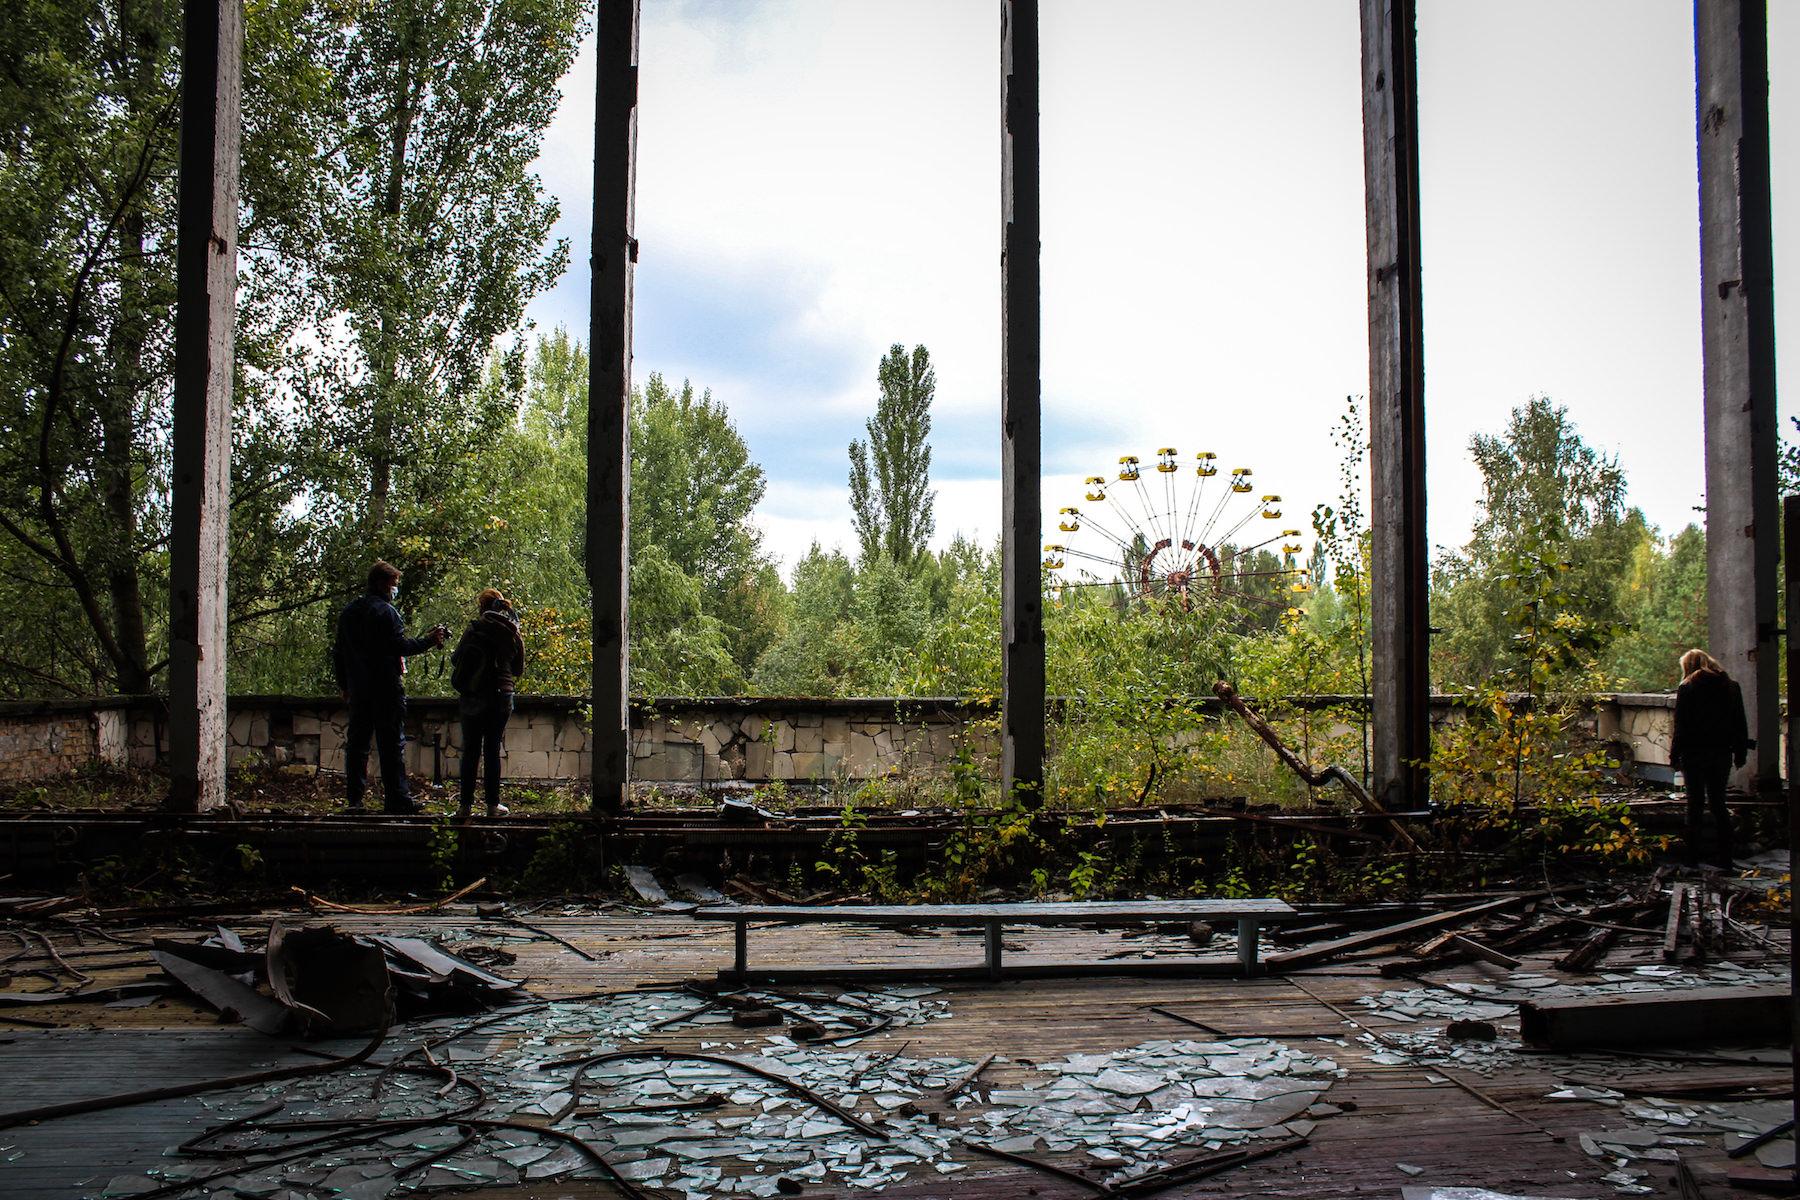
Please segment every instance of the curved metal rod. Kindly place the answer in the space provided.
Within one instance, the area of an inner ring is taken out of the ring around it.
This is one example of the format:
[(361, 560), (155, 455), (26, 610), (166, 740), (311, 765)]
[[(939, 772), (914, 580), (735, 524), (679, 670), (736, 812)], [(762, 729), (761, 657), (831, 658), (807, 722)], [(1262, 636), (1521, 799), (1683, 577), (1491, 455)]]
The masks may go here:
[[(1251, 709), (1230, 684), (1222, 680), (1215, 683), (1213, 690), (1220, 700), (1232, 708), (1290, 769), (1311, 786), (1320, 786), (1329, 781), (1337, 781), (1355, 798), (1365, 811), (1387, 817), (1387, 810), (1364, 788), (1361, 781), (1340, 765), (1334, 764), (1321, 770), (1312, 768), (1281, 741), (1279, 734)], [(1420, 848), (1407, 830), (1395, 821), (1390, 827), (1397, 838), (1415, 852)]]

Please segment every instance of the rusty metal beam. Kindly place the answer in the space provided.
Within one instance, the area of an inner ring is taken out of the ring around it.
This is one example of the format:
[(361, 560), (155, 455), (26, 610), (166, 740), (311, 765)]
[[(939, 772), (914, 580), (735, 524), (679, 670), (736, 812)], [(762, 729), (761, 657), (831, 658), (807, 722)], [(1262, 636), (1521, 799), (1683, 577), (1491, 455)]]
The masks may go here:
[(1425, 761), (1430, 751), (1428, 647), (1428, 551), (1426, 527), (1425, 423), (1420, 268), (1415, 0), (1361, 0), (1362, 71), (1370, 375), (1369, 398), (1372, 476), (1373, 793), (1383, 807), (1402, 810), (1423, 806), (1429, 792)]
[(1042, 801), (1045, 742), (1045, 641), (1042, 606), (1041, 517), (1041, 384), (1038, 5), (1036, 0), (1003, 0), (1002, 11), (1002, 480), (1002, 617), (1003, 627), (1002, 784), (1006, 795), (1018, 795), (1034, 806)]
[(590, 350), (586, 566), (592, 594), (592, 670), (591, 763), (592, 803), (595, 811), (618, 811), (628, 802), (630, 779), (628, 600), (629, 578), (629, 414), (632, 351), (633, 269), (638, 252), (634, 232), (639, 0), (599, 0), (597, 15), (597, 81), (595, 127), (594, 210), (591, 247)]
[(1759, 744), (1732, 782), (1748, 791), (1771, 792), (1780, 788), (1778, 593), (1779, 502), (1768, 103), (1767, 0), (1695, 0), (1696, 111), (1702, 294), (1708, 608), (1710, 649), (1742, 687), (1751, 734)]
[(242, 0), (189, 0), (185, 3), (178, 202), (169, 597), (170, 629), (170, 809), (181, 812), (203, 812), (226, 803), (226, 581), (238, 228), (241, 68), (243, 33)]

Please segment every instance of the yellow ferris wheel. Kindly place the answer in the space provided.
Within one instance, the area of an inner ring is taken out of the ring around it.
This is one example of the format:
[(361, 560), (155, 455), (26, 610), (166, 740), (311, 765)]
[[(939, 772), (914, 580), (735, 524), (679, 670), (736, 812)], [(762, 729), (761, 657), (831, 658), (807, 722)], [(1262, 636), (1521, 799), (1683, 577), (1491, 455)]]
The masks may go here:
[(1189, 611), (1199, 604), (1226, 604), (1289, 609), (1311, 590), (1312, 580), (1298, 558), (1304, 551), (1300, 529), (1285, 526), (1281, 495), (1259, 491), (1251, 467), (1221, 468), (1217, 454), (1203, 450), (1184, 463), (1175, 447), (1163, 447), (1148, 465), (1138, 455), (1121, 455), (1115, 476), (1088, 475), (1082, 503), (1059, 508), (1057, 536), (1044, 547), (1046, 578), (1053, 591), (1071, 587), (1114, 587), (1134, 598), (1171, 597)]

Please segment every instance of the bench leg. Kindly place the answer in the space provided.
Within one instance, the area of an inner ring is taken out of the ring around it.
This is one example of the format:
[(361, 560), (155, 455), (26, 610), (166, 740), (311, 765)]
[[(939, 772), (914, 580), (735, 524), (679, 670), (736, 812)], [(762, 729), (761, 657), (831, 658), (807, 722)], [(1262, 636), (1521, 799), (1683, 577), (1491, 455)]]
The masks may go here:
[(747, 921), (740, 920), (735, 923), (735, 972), (740, 978), (747, 975)]
[(1247, 976), (1258, 974), (1259, 966), (1258, 960), (1259, 946), (1259, 922), (1254, 919), (1240, 919), (1237, 924), (1238, 930), (1238, 951), (1243, 974)]
[(998, 980), (1001, 976), (1002, 945), (1001, 926), (1000, 921), (988, 921), (985, 926), (986, 967), (989, 980)]

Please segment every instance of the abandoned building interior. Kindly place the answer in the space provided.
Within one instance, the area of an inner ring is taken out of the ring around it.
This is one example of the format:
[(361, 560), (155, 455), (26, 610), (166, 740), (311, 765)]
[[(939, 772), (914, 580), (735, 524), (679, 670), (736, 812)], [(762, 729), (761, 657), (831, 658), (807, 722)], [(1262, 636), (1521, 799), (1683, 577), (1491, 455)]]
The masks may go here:
[[(593, 668), (586, 697), (518, 696), (508, 772), (535, 783), (576, 783), (582, 811), (498, 820), (247, 810), (229, 780), (246, 763), (313, 779), (345, 756), (346, 710), (327, 698), (226, 696), (228, 580), (244, 0), (183, 0), (169, 565), (168, 696), (0, 704), (1, 781), (61, 777), (96, 764), (158, 780), (142, 804), (7, 804), (0, 816), (0, 1194), (13, 1198), (241, 1198), (885, 1196), (1370, 1196), (1422, 1200), (1585, 1200), (1799, 1193), (1791, 844), (1796, 753), (1783, 718), (1800, 699), (1800, 562), (1781, 556), (1782, 535), (1800, 539), (1800, 497), (1779, 495), (1766, 0), (1694, 0), (1709, 650), (1742, 688), (1749, 746), (1732, 774), (1731, 836), (1682, 862), (1683, 813), (1669, 747), (1675, 700), (1664, 694), (1597, 694), (1555, 717), (1613, 755), (1604, 826), (1582, 816), (1589, 796), (1489, 817), (1433, 802), (1434, 740), (1478, 719), (1431, 693), (1416, 0), (1359, 0), (1369, 359), (1370, 666), (1367, 696), (1309, 699), (1321, 712), (1366, 714), (1366, 771), (1318, 765), (1253, 698), (1222, 682), (1182, 711), (1241, 731), (1309, 804), (1145, 802), (1066, 812), (1044, 803), (1056, 712), (1080, 699), (1047, 695), (1040, 325), (1039, 2), (1000, 0), (1002, 687), (991, 699), (707, 698), (647, 702), (630, 694), (631, 402), (640, 0), (597, 0), (585, 519)], [(802, 785), (831, 768), (855, 777), (958, 779), (988, 769), (1000, 797), (991, 812), (817, 803)], [(459, 742), (452, 701), (415, 703), (408, 768), (441, 784)], [(183, 894), (123, 904), (102, 894), (148, 852), (183, 864)], [(1302, 867), (1358, 884), (1327, 900), (1262, 884)], [(1191, 894), (1153, 871), (1174, 860), (1234, 864)], [(1073, 862), (1066, 888), (1030, 871), (1053, 844)], [(1520, 770), (1511, 743), (1474, 773)], [(634, 801), (653, 782), (671, 803)]]

